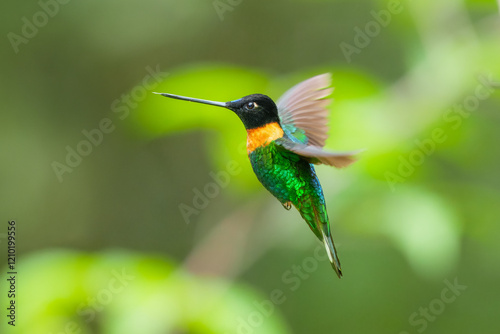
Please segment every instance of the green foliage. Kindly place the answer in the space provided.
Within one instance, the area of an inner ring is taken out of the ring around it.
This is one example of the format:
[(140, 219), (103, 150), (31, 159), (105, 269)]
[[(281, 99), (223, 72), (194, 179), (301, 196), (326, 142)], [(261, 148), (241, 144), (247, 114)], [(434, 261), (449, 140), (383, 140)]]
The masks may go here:
[[(19, 286), (22, 290), (17, 299), (18, 312), (23, 314), (17, 322), (16, 329), (23, 333), (90, 333), (95, 332), (125, 334), (143, 332), (146, 328), (148, 333), (172, 333), (176, 331), (195, 333), (230, 333), (240, 326), (240, 318), (245, 324), (250, 314), (255, 312), (254, 303), (267, 299), (244, 284), (234, 284), (223, 279), (196, 277), (164, 257), (141, 255), (123, 251), (111, 251), (95, 254), (54, 250), (22, 258), (18, 270), (23, 276), (22, 282)], [(284, 334), (288, 332), (282, 318), (274, 309), (271, 317), (263, 317), (259, 329), (260, 333)], [(10, 328), (3, 320), (0, 327), (4, 333)], [(2, 294), (2, 305), (6, 305), (7, 298)], [(21, 318), (31, 320), (21, 322)]]

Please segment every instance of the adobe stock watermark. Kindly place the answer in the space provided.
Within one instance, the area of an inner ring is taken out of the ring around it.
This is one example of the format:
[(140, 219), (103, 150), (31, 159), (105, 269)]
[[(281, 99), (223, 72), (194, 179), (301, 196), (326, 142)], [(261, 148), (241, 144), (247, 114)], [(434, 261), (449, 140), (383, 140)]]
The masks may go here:
[(339, 46), (348, 63), (351, 63), (353, 54), (360, 54), (362, 50), (369, 46), (373, 39), (377, 37), (381, 33), (382, 29), (386, 27), (391, 23), (393, 16), (402, 13), (404, 8), (400, 0), (389, 0), (386, 9), (382, 9), (378, 11), (372, 10), (370, 13), (373, 19), (368, 22), (364, 25), (363, 29), (358, 26), (354, 26), (354, 32), (355, 34), (353, 38), (352, 44), (343, 41)]
[[(212, 181), (207, 183), (200, 188), (196, 187), (192, 189), (194, 195), (191, 202), (192, 206), (181, 202), (178, 206), (180, 212), (186, 224), (189, 224), (193, 215), (198, 215), (209, 205), (211, 200), (215, 198), (220, 194), (222, 189), (224, 189), (229, 185), (231, 178), (239, 174), (242, 170), (240, 164), (235, 160), (230, 160), (226, 165), (225, 170), (221, 170), (217, 172), (210, 171), (209, 175)], [(246, 152), (246, 144), (242, 142), (237, 151), (242, 154)]]
[(23, 44), (25, 45), (29, 43), (29, 41), (36, 37), (41, 29), (47, 25), (50, 19), (56, 16), (60, 10), (60, 6), (68, 4), (71, 0), (39, 0), (38, 2), (39, 10), (29, 17), (23, 16), (21, 19), (22, 25), (20, 30), (20, 34), (11, 31), (6, 35), (13, 49), (16, 54), (20, 51), (19, 47)]
[[(466, 285), (459, 284), (458, 278), (455, 278), (452, 284), (448, 279), (444, 280), (445, 288), (442, 289), (439, 297), (430, 301), (429, 304), (419, 308), (416, 312), (411, 313), (408, 319), (409, 324), (419, 333), (424, 332), (432, 322), (436, 321), (437, 317), (443, 313), (450, 304), (454, 303), (461, 294), (467, 289)], [(402, 331), (398, 334), (411, 334), (407, 331)]]
[(234, 11), (235, 8), (243, 2), (243, 0), (214, 0), (212, 3), (216, 12), (218, 16), (221, 21), (224, 21), (224, 17), (225, 13), (229, 11), (230, 12)]
[[(405, 182), (415, 171), (417, 167), (421, 166), (425, 162), (426, 158), (434, 153), (438, 145), (443, 143), (449, 138), (445, 130), (439, 126), (433, 129), (428, 137), (421, 140), (417, 138), (414, 142), (417, 147), (408, 154), (398, 156), (399, 163), (396, 171), (386, 171), (384, 175), (387, 183), (392, 192), (395, 192), (395, 184)], [(445, 112), (442, 117), (444, 123), (449, 124), (452, 130), (457, 130), (462, 124), (464, 120), (470, 117), (472, 112), (476, 111), (479, 107), (481, 102), (489, 98), (495, 89), (499, 87), (499, 83), (495, 81), (492, 74), (478, 76), (479, 83), (474, 90), (474, 92), (465, 97), (462, 102), (454, 105)]]
[[(265, 320), (274, 314), (277, 305), (281, 305), (287, 301), (287, 293), (294, 292), (299, 289), (304, 281), (311, 277), (311, 274), (317, 270), (320, 262), (328, 261), (328, 257), (326, 253), (323, 245), (318, 245), (315, 249), (313, 255), (305, 258), (300, 264), (292, 266), (283, 273), (281, 277), (281, 281), (286, 287), (285, 289), (275, 288), (269, 293), (269, 297), (263, 300), (253, 302), (254, 310), (245, 317), (238, 317), (236, 331), (237, 334), (248, 334), (259, 333), (258, 328), (264, 324)], [(226, 332), (225, 334), (230, 334)]]
[[(83, 139), (73, 146), (68, 145), (65, 147), (66, 155), (63, 162), (53, 161), (51, 166), (59, 182), (63, 182), (63, 176), (68, 173), (72, 173), (82, 162), (84, 158), (90, 155), (96, 147), (100, 146), (103, 142), (105, 135), (112, 133), (116, 128), (116, 121), (106, 117), (100, 120), (95, 128), (89, 130), (85, 129), (81, 131)], [(169, 75), (161, 71), (158, 64), (155, 69), (148, 65), (145, 69), (148, 74), (143, 79), (140, 85), (135, 86), (129, 93), (123, 94), (112, 102), (110, 107), (113, 113), (117, 116), (119, 120), (123, 120), (127, 118), (132, 110), (138, 106), (138, 103), (144, 100), (149, 92), (151, 91)]]
[[(122, 268), (121, 272), (113, 269), (111, 273), (113, 277), (109, 280), (106, 286), (98, 291), (95, 296), (88, 297), (86, 301), (82, 303), (78, 306), (76, 311), (77, 315), (81, 317), (85, 323), (89, 323), (95, 320), (97, 313), (98, 313), (104, 310), (105, 306), (109, 305), (114, 299), (116, 295), (124, 291), (124, 290), (135, 277), (126, 273), (124, 268)], [(83, 330), (78, 322), (70, 321), (65, 324), (63, 331), (55, 333), (51, 332), (48, 334), (68, 334), (79, 333)]]

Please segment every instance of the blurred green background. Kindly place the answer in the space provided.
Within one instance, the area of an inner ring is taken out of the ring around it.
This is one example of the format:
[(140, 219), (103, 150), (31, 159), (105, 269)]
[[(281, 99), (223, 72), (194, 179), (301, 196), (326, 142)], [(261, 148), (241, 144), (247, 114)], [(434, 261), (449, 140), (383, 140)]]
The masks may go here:
[[(500, 129), (500, 28), (498, 4), (494, 1), (451, 0), (435, 1), (235, 1), (66, 1), (3, 2), (0, 97), (2, 102), (0, 144), (3, 159), (0, 165), (1, 253), (6, 254), (7, 220), (17, 220), (18, 271), (16, 328), (7, 325), (6, 255), (1, 257), (1, 333), (194, 333), (499, 333), (500, 289), (500, 180), (498, 176)], [(151, 93), (161, 91), (220, 101), (233, 100), (252, 93), (265, 93), (275, 99), (296, 83), (323, 72), (332, 72), (334, 91), (327, 148), (341, 150), (367, 148), (358, 162), (344, 171), (322, 166), (316, 168), (324, 189), (336, 242), (345, 276), (338, 281), (316, 239), (294, 209), (288, 212), (260, 185), (253, 174), (244, 150), (245, 132), (237, 117), (227, 110), (166, 99)]]

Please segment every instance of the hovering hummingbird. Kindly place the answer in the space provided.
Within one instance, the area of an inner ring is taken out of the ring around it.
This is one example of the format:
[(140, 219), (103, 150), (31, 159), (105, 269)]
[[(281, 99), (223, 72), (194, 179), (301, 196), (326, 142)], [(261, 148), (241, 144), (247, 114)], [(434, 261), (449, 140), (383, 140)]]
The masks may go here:
[(247, 132), (247, 151), (254, 172), (265, 188), (279, 200), (285, 209), (290, 210), (293, 204), (319, 240), (323, 242), (331, 264), (339, 278), (342, 277), (341, 267), (332, 237), (323, 191), (315, 171), (313, 164), (324, 164), (340, 168), (345, 167), (354, 162), (357, 151), (349, 152), (334, 152), (323, 150), (328, 134), (327, 119), (328, 111), (326, 107), (331, 101), (325, 98), (332, 93), (330, 74), (323, 74), (311, 78), (298, 84), (290, 89), (275, 103), (270, 97), (260, 94), (252, 94), (233, 101), (225, 102), (218, 102), (164, 93), (155, 93), (171, 98), (217, 106), (232, 110), (242, 120)]

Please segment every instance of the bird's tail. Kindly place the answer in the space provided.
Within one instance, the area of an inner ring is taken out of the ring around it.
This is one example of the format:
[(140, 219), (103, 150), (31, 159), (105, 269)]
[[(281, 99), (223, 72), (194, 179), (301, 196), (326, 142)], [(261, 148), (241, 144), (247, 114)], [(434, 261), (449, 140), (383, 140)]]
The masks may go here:
[(333, 239), (331, 235), (330, 228), (328, 223), (321, 223), (321, 231), (323, 238), (323, 242), (332, 267), (335, 271), (338, 277), (340, 278), (344, 275), (342, 275), (341, 265), (337, 255), (337, 253)]
[(297, 208), (312, 230), (318, 238), (324, 244), (328, 257), (333, 268), (339, 278), (343, 277), (340, 263), (330, 230), (330, 226), (327, 212), (324, 203), (316, 203), (318, 202), (313, 200), (307, 204), (303, 203)]

